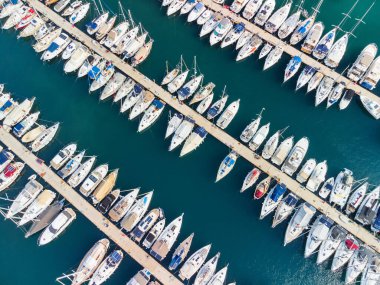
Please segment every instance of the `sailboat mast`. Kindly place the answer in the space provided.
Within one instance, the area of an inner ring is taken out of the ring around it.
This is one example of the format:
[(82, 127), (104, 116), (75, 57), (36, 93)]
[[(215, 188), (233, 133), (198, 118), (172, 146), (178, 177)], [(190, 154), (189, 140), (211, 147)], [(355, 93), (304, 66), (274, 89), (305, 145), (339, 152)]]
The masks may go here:
[(134, 21), (130, 10), (128, 10), (128, 16), (129, 20), (131, 23), (132, 27), (135, 27), (135, 22)]
[(96, 0), (94, 0), (92, 1), (95, 7), (95, 9), (99, 16), (100, 14), (100, 12), (96, 3)]
[(364, 19), (372, 8), (374, 6), (375, 2), (374, 1), (371, 5), (366, 11), (361, 18), (357, 18), (356, 21), (356, 23), (349, 33), (350, 37), (351, 35), (355, 37), (355, 35), (353, 34), (356, 28), (362, 23), (364, 23), (365, 25)]
[(342, 13), (344, 16), (342, 20), (341, 20), (337, 26), (334, 25), (332, 26), (339, 30), (342, 30), (341, 27), (345, 22), (348, 19), (346, 18), (351, 18), (350, 14), (351, 14), (354, 9), (359, 1), (360, 0), (357, 0), (350, 9), (347, 13)]
[(319, 10), (324, 0), (320, 0), (316, 7), (311, 9), (315, 10), (314, 11), (311, 17), (316, 18), (316, 17), (319, 12)]
[[(104, 13), (104, 9), (102, 5), (101, 0), (99, 0), (100, 9), (101, 13)], [(99, 14), (100, 14), (100, 13), (99, 12)]]
[(120, 1), (118, 1), (118, 2), (120, 9), (121, 14), (123, 17), (124, 21), (128, 21), (126, 19), (125, 13), (124, 15), (124, 10)]
[(301, 0), (299, 4), (297, 5), (298, 9), (297, 7), (297, 12), (302, 10), (303, 5), (305, 0)]
[(194, 75), (193, 76), (195, 77), (197, 73), (196, 64), (196, 56), (194, 56), (194, 68), (193, 66)]

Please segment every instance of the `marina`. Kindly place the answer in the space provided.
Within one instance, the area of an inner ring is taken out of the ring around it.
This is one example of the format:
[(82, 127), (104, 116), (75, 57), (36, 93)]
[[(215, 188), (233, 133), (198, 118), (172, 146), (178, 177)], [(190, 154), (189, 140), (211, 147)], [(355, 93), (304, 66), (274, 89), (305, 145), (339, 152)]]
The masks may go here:
[[(200, 134), (208, 134), (209, 132), (209, 130), (208, 129), (203, 127), (203, 123), (205, 123), (208, 121), (203, 122), (202, 120), (193, 120), (195, 121), (195, 125), (192, 134), (194, 134), (192, 139), (188, 141), (188, 145), (187, 149), (189, 147), (190, 151), (200, 145), (201, 142), (202, 144), (204, 137), (201, 141), (200, 138), (202, 138)], [(307, 161), (302, 161), (307, 163), (299, 165), (299, 168), (296, 173), (299, 171), (297, 178), (297, 180), (302, 179), (302, 181), (305, 181), (305, 179), (307, 180), (310, 175), (311, 172), (308, 172), (309, 166), (311, 170), (312, 168), (310, 167), (315, 167), (315, 160), (313, 165), (312, 160), (313, 159), (309, 159), (309, 156)], [(273, 143), (277, 140), (273, 139), (276, 137), (272, 137), (272, 134), (278, 130), (281, 131), (281, 129), (277, 127), (276, 122), (274, 122), (274, 127), (271, 127), (271, 129), (268, 136), (263, 142), (260, 149), (263, 147), (266, 149), (267, 154), (265, 155), (270, 157), (273, 153), (270, 147), (270, 146), (269, 142)], [(340, 212), (338, 211), (336, 212), (340, 215), (333, 218), (341, 219), (343, 223), (347, 223), (347, 221), (348, 221), (344, 215), (340, 214)], [(159, 95), (155, 94), (157, 97), (161, 98), (161, 100), (160, 101), (164, 103), (162, 104), (169, 103), (166, 105), (172, 105), (173, 103), (168, 100), (167, 101), (160, 96), (162, 95)], [(210, 139), (209, 137), (207, 138), (206, 147), (210, 145), (209, 142), (210, 140), (214, 140), (213, 137), (215, 137), (215, 132), (211, 132)], [(226, 106), (226, 107), (230, 105), (229, 104), (237, 99), (233, 95), (231, 91), (232, 97), (234, 99), (229, 100)], [(154, 106), (159, 106), (152, 103), (152, 109), (146, 114), (150, 114), (150, 112), (154, 112), (155, 109)], [(283, 182), (283, 177), (280, 178), (280, 179), (277, 177), (276, 176), (274, 180), (272, 180), (272, 184), (275, 180)], [(239, 155), (240, 156), (244, 156), (242, 157), (245, 158), (244, 152), (240, 150), (238, 151)], [(225, 273), (224, 274), (222, 270), (220, 274), (219, 272), (216, 276), (220, 276), (221, 279)], [(358, 172), (354, 169), (356, 180), (358, 175), (359, 177), (361, 176), (356, 173)], [(265, 121), (263, 121), (262, 125), (264, 125), (269, 122), (267, 120), (266, 118)], [(363, 228), (359, 227), (361, 228), (357, 228), (359, 233), (360, 232), (363, 231)], [(183, 109), (185, 109), (185, 108), (179, 109), (179, 108), (175, 110), (182, 112)], [(232, 130), (232, 134), (233, 132), (235, 137), (236, 136), (236, 132), (235, 134), (233, 130), (235, 129), (233, 126)], [(239, 169), (240, 167), (240, 166), (242, 158), (240, 158), (239, 161)], [(234, 141), (231, 148), (233, 149), (235, 148)], [(314, 139), (311, 143), (314, 149)], [(223, 179), (222, 185), (225, 185), (225, 179)], [(198, 248), (206, 244), (207, 244), (207, 240), (204, 244), (199, 246)], [(87, 156), (86, 159), (82, 161), (82, 163), (85, 162), (88, 158)], [(327, 209), (327, 214), (329, 217), (330, 219), (330, 215)], [(106, 207), (107, 207), (106, 204), (102, 204), (101, 207), (105, 206)], [(139, 83), (144, 86), (144, 90), (146, 86), (140, 82)], [(293, 142), (296, 143), (299, 138), (300, 137), (295, 138), (297, 139), (297, 140)], [(204, 131), (199, 131), (198, 128), (204, 129), (202, 130)], [(264, 170), (262, 173), (270, 172)], [(180, 105), (182, 105), (186, 107), (186, 105), (180, 103)], [(237, 146), (242, 143), (237, 142)], [(244, 158), (243, 160), (244, 164), (246, 164), (245, 160)], [(256, 169), (260, 169), (259, 171), (263, 170), (259, 167)], [(172, 99), (170, 100), (175, 101), (177, 100), (173, 100), (173, 97), (170, 98)], [(231, 128), (229, 128), (229, 133), (231, 132)], [(263, 179), (260, 179), (256, 182), (259, 182)], [(300, 186), (301, 189), (306, 186)], [(191, 158), (195, 155), (193, 154), (192, 153)], [(318, 193), (315, 193), (310, 196), (315, 195)], [(214, 122), (218, 121), (217, 120), (217, 118), (216, 118)], [(226, 145), (230, 148), (231, 149), (230, 145)], [(322, 200), (322, 203), (327, 203)], [(307, 235), (307, 231), (306, 230), (305, 236)], [(329, 168), (331, 166), (330, 162), (329, 164)], [(234, 173), (235, 175), (236, 170), (235, 168)], [(228, 179), (231, 180), (230, 175)], [(118, 194), (117, 194), (115, 191), (115, 195), (120, 195)], [(196, 156), (199, 156), (197, 155), (199, 151), (198, 150)], [(149, 101), (150, 104), (153, 101)], [(312, 157), (316, 157), (313, 155), (312, 153)], [(275, 171), (271, 171), (272, 174)], [(242, 173), (245, 175), (248, 173)], [(303, 199), (301, 197), (301, 203)], [(204, 147), (205, 146), (202, 146), (202, 150)], [(235, 122), (233, 125), (234, 125), (237, 123)], [(216, 128), (212, 126), (211, 128)], [(189, 140), (190, 138), (192, 136), (189, 136)], [(253, 183), (254, 183), (257, 181), (255, 180)], [(306, 185), (307, 184), (304, 182), (302, 182), (306, 184), (303, 185)], [(305, 190), (303, 191), (309, 191), (307, 190), (303, 189)], [(316, 215), (313, 219), (317, 217)], [(160, 122), (159, 125), (162, 125)], [(259, 158), (257, 155), (256, 158)], [(213, 279), (216, 280), (216, 277)], [(152, 91), (152, 94), (154, 94), (154, 93)], [(310, 223), (313, 221), (312, 219)], [(353, 255), (351, 256), (355, 256), (357, 255)], [(270, 190), (272, 187), (271, 185)], [(330, 207), (329, 205), (326, 206)], [(132, 107), (131, 111), (133, 109)], [(198, 141), (199, 139), (200, 141), (200, 142)], [(243, 153), (243, 155), (240, 154)], [(188, 160), (188, 158), (185, 159)], [(220, 160), (222, 159), (220, 158), (219, 158)], [(214, 171), (216, 171), (215, 168)], [(247, 177), (249, 177), (248, 174)], [(219, 182), (218, 185), (220, 185)], [(308, 186), (307, 189), (309, 189)], [(220, 269), (219, 267), (218, 271)], [(284, 127), (283, 125), (282, 128)], [(219, 141), (219, 136), (218, 139)], [(202, 152), (203, 154), (203, 149)], [(182, 156), (182, 151), (181, 154)], [(308, 162), (311, 161), (310, 163)], [(285, 200), (285, 195), (284, 198)], [(319, 208), (318, 211), (319, 213)], [(171, 221), (166, 221), (169, 222)]]

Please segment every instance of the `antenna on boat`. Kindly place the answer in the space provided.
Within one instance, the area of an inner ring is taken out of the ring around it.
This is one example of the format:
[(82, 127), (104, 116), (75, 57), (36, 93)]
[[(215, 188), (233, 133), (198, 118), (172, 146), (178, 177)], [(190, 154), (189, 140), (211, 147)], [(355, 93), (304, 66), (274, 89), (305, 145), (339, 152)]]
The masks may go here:
[(348, 32), (349, 36), (354, 36), (355, 38), (357, 37), (353, 34), (356, 28), (362, 23), (364, 23), (365, 25), (364, 19), (369, 12), (372, 8), (374, 6), (375, 2), (373, 2), (363, 15), (361, 18), (356, 18), (356, 23), (353, 28), (352, 28), (350, 32)]
[(324, 0), (320, 0), (316, 7), (314, 8), (313, 6), (312, 10), (314, 11), (311, 17), (316, 18), (316, 17), (319, 12), (319, 10), (321, 6), (322, 5)]
[(345, 22), (348, 19), (346, 18), (351, 18), (350, 14), (351, 14), (354, 9), (359, 1), (360, 0), (357, 0), (350, 9), (347, 13), (342, 13), (344, 16), (342, 20), (340, 21), (338, 25), (333, 25), (333, 27), (341, 31), (344, 31), (341, 28), (341, 27)]

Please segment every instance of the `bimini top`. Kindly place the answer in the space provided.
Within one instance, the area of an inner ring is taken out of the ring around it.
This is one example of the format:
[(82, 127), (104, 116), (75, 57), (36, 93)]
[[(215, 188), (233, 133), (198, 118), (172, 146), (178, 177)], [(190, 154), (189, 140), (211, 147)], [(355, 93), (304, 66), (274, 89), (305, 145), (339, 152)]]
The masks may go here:
[(202, 138), (206, 137), (207, 133), (208, 134), (206, 130), (202, 127), (198, 127), (193, 131), (196, 133)]
[(245, 28), (245, 24), (243, 23), (238, 23), (237, 25), (236, 23), (235, 30), (237, 32), (242, 32)]
[(52, 42), (48, 48), (47, 50), (50, 52), (52, 52), (58, 49), (59, 45), (55, 42)]
[(86, 24), (86, 28), (87, 27), (91, 29), (95, 29), (98, 25), (94, 22), (89, 22), (91, 23)]
[(356, 241), (353, 239), (347, 239), (345, 242), (346, 247), (349, 249), (353, 250), (357, 250), (359, 249), (359, 245), (358, 245), (357, 241)]
[(324, 224), (325, 225), (329, 228), (331, 228), (333, 224), (333, 222), (331, 220), (324, 216), (323, 215), (320, 219), (320, 223)]
[(12, 106), (13, 104), (9, 99), (0, 109), (0, 111), (4, 111), (8, 108)]
[(122, 257), (119, 253), (118, 251), (115, 251), (111, 253), (110, 258), (113, 263), (117, 263), (121, 261)]
[(98, 66), (94, 66), (90, 71), (88, 74), (88, 76), (92, 79), (97, 79), (97, 78), (101, 71)]
[(0, 152), (0, 165), (7, 161), (9, 159), (9, 155), (7, 150), (2, 150), (4, 151)]
[(137, 94), (141, 93), (143, 89), (141, 85), (137, 84), (135, 84), (134, 87), (134, 92)]
[(295, 206), (297, 203), (299, 199), (297, 198), (293, 195), (288, 195), (285, 200), (284, 202), (288, 205), (291, 206)]
[(285, 193), (286, 189), (286, 186), (282, 183), (280, 183), (276, 185), (273, 192), (272, 193), (271, 197), (270, 197), (273, 201), (277, 202), (281, 196)]

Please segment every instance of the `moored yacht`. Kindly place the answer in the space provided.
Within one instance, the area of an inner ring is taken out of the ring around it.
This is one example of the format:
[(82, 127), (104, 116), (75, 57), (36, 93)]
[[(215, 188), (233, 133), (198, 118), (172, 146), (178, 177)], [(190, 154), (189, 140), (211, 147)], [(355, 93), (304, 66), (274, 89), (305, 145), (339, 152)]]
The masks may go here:
[(104, 89), (103, 90), (100, 97), (100, 100), (104, 100), (118, 91), (118, 90), (123, 84), (126, 78), (127, 77), (123, 74), (119, 72), (116, 72), (108, 82)]
[(105, 258), (103, 262), (102, 262), (94, 273), (90, 280), (88, 284), (91, 285), (99, 285), (105, 282), (115, 271), (119, 266), (123, 259), (123, 252), (120, 250), (114, 250), (109, 256)]
[(217, 182), (223, 178), (230, 173), (234, 166), (235, 166), (238, 155), (236, 152), (232, 151), (223, 159), (223, 160), (220, 165), (218, 170), (216, 180), (215, 182)]
[(164, 214), (162, 209), (160, 208), (154, 208), (147, 214), (145, 216), (136, 226), (131, 233), (131, 235), (132, 239), (138, 242), (140, 242), (144, 236), (154, 225), (157, 221), (162, 219), (164, 218)]
[(181, 157), (189, 153), (197, 148), (203, 142), (207, 135), (208, 134), (206, 130), (202, 127), (197, 126), (195, 129), (186, 140), (182, 148), (180, 153), (180, 157)]
[(375, 43), (371, 43), (364, 48), (356, 60), (347, 72), (347, 77), (355, 82), (357, 82), (364, 74), (368, 69), (374, 60), (376, 56), (377, 52), (378, 49), (376, 44)]
[(372, 255), (369, 260), (369, 261), (366, 266), (361, 279), (361, 284), (364, 285), (376, 285), (380, 280), (380, 258), (376, 255)]
[(224, 129), (228, 126), (236, 115), (239, 109), (240, 103), (240, 99), (239, 99), (231, 103), (230, 104), (223, 112), (219, 117), (216, 123), (216, 124), (219, 128)]
[(324, 62), (328, 67), (335, 68), (338, 66), (344, 55), (346, 51), (349, 37), (348, 33), (343, 36), (337, 41), (333, 44), (326, 57), (324, 60)]
[(160, 235), (164, 229), (166, 221), (165, 218), (156, 223), (153, 227), (148, 233), (145, 238), (142, 245), (147, 249), (149, 249), (157, 239)]
[(212, 102), (214, 95), (212, 92), (211, 94), (204, 98), (198, 105), (196, 109), (196, 113), (197, 112), (200, 114), (202, 114), (207, 111), (207, 110), (210, 106)]
[(265, 30), (269, 32), (270, 33), (275, 33), (280, 27), (284, 22), (288, 16), (292, 5), (292, 1), (289, 1), (289, 2), (279, 9), (271, 16), (270, 17), (265, 24)]
[(294, 76), (298, 71), (302, 63), (302, 59), (298, 56), (294, 56), (289, 62), (285, 70), (284, 78), (284, 82), (285, 82)]
[(309, 179), (308, 180), (305, 188), (313, 192), (317, 191), (322, 183), (324, 182), (326, 177), (327, 169), (328, 168), (326, 160), (317, 164), (311, 174)]
[(57, 132), (59, 127), (59, 123), (57, 123), (52, 126), (48, 128), (44, 131), (35, 139), (31, 145), (31, 148), (32, 152), (36, 152), (40, 150), (45, 147), (45, 146), (51, 142)]
[(229, 96), (227, 94), (226, 96), (224, 92), (223, 93), (220, 99), (213, 104), (210, 108), (207, 113), (207, 119), (210, 120), (214, 118), (220, 114), (223, 110), (225, 106)]
[(3, 122), (3, 125), (4, 129), (8, 131), (15, 125), (25, 118), (29, 113), (34, 103), (35, 99), (35, 97), (31, 98), (33, 99), (26, 99), (12, 110), (5, 118)]
[(146, 110), (153, 101), (154, 101), (155, 97), (150, 91), (146, 91), (143, 95), (136, 103), (133, 107), (129, 115), (129, 120), (132, 120), (138, 116)]
[(84, 3), (73, 11), (69, 18), (69, 22), (73, 25), (74, 25), (82, 20), (87, 14), (90, 8), (90, 3)]
[(101, 181), (97, 187), (96, 188), (91, 197), (92, 198), (92, 202), (95, 206), (96, 205), (102, 201), (112, 190), (116, 182), (116, 181), (118, 174), (118, 169), (115, 169), (110, 173), (103, 179)]
[(256, 187), (253, 197), (255, 198), (253, 199), (261, 199), (267, 192), (271, 183), (272, 178), (269, 176), (264, 179), (260, 181)]
[(230, 7), (230, 10), (235, 13), (237, 14), (241, 12), (241, 11), (247, 3), (250, 0), (234, 0)]
[(192, 22), (196, 20), (206, 11), (206, 7), (205, 6), (202, 2), (198, 2), (190, 12), (188, 15), (187, 20), (188, 23)]
[(368, 187), (368, 183), (366, 182), (361, 185), (355, 190), (353, 192), (350, 196), (347, 202), (346, 210), (345, 211), (347, 215), (353, 214), (358, 208), (360, 206), (366, 195)]
[(107, 36), (103, 38), (100, 42), (100, 43), (109, 48), (110, 48), (116, 44), (125, 34), (127, 32), (130, 25), (129, 22), (125, 21), (120, 23), (119, 24), (108, 32)]
[(116, 21), (117, 16), (116, 15), (108, 19), (105, 23), (101, 23), (95, 35), (96, 40), (100, 40), (108, 34), (108, 33), (113, 27)]
[(200, 14), (200, 15), (197, 19), (197, 23), (198, 25), (202, 25), (206, 23), (207, 21), (213, 17), (214, 13), (212, 10), (206, 9)]
[(380, 119), (380, 105), (376, 102), (366, 97), (362, 96), (360, 96), (360, 99), (365, 109), (376, 119)]
[(196, 103), (201, 101), (207, 97), (212, 94), (215, 87), (215, 84), (212, 82), (210, 82), (200, 88), (199, 91), (197, 91), (189, 103), (189, 105)]
[[(93, 35), (94, 34), (98, 31), (100, 27), (106, 23), (109, 17), (109, 12), (106, 12), (101, 14), (85, 26), (88, 28), (86, 30), (89, 35)], [(60, 1), (64, 1), (66, 0), (62, 0)]]
[(254, 151), (256, 151), (262, 144), (266, 138), (268, 136), (270, 127), (270, 123), (267, 123), (259, 128), (259, 130), (254, 134), (252, 138), (249, 142), (249, 148)]
[(283, 22), (279, 29), (277, 34), (279, 38), (283, 40), (284, 39), (288, 37), (296, 28), (300, 21), (301, 13), (302, 9), (300, 3), (298, 10), (295, 12)]
[(242, 16), (249, 21), (252, 19), (257, 12), (261, 6), (263, 2), (263, 0), (249, 0), (247, 4), (246, 4), (242, 13)]
[(61, 149), (53, 158), (50, 162), (51, 167), (56, 170), (60, 169), (72, 156), (76, 151), (77, 149), (77, 144), (73, 143), (71, 144), (70, 144)]
[(127, 213), (132, 206), (136, 199), (139, 192), (139, 188), (134, 188), (136, 189), (133, 189), (127, 194), (118, 201), (111, 209), (108, 214), (111, 220), (115, 222), (119, 222), (123, 216)]
[(226, 278), (228, 267), (228, 265), (224, 267), (216, 273), (214, 275), (210, 280), (208, 284), (209, 285), (217, 285), (224, 284)]
[(253, 36), (253, 33), (245, 29), (237, 41), (235, 48), (237, 50), (238, 50), (244, 46)]
[(86, 177), (90, 171), (92, 167), (95, 162), (96, 158), (94, 155), (93, 157), (91, 157), (77, 168), (73, 173), (69, 179), (68, 182), (69, 185), (74, 188), (78, 186), (79, 184), (83, 182), (83, 181)]
[(173, 0), (169, 6), (167, 10), (167, 16), (170, 16), (177, 12), (185, 5), (186, 1), (187, 0)]
[(184, 83), (188, 75), (189, 71), (187, 68), (186, 70), (182, 72), (171, 81), (167, 86), (168, 90), (170, 93), (174, 93), (179, 90)]
[(332, 220), (327, 217), (323, 215), (320, 215), (315, 221), (312, 226), (309, 232), (306, 243), (304, 255), (306, 259), (316, 252), (318, 248), (324, 240), (326, 240), (328, 237), (329, 232), (333, 225), (334, 224)]
[(128, 281), (126, 285), (144, 285), (148, 284), (149, 281), (151, 277), (151, 272), (146, 269), (142, 269), (144, 270), (141, 270), (137, 273)]
[(84, 45), (80, 45), (73, 53), (70, 58), (64, 65), (64, 72), (67, 73), (73, 72), (80, 68), (84, 63), (89, 56), (90, 56), (90, 52), (88, 48)]
[(210, 36), (210, 45), (212, 46), (217, 43), (223, 40), (223, 39), (232, 27), (233, 25), (230, 19), (226, 17), (221, 20), (215, 28), (211, 35)]
[(331, 177), (325, 181), (318, 193), (321, 198), (326, 199), (330, 194), (334, 186), (335, 182), (335, 181), (334, 177)]
[(380, 191), (380, 186), (378, 186), (370, 192), (367, 195), (361, 204), (355, 215), (355, 220), (362, 224), (363, 225), (367, 225), (371, 224), (376, 215), (377, 210), (379, 205)]
[(169, 147), (169, 151), (171, 151), (180, 145), (191, 133), (194, 127), (194, 120), (188, 117), (185, 117), (184, 119), (176, 130), (173, 136)]
[(183, 280), (189, 280), (200, 268), (205, 261), (207, 257), (211, 247), (211, 245), (208, 245), (201, 248), (191, 255), (186, 261), (179, 271), (179, 277)]
[(291, 176), (295, 173), (302, 162), (307, 152), (309, 146), (309, 142), (308, 138), (304, 137), (298, 141), (293, 147), (281, 168), (281, 170), (290, 176)]
[(261, 173), (261, 171), (257, 168), (253, 168), (253, 170), (249, 171), (245, 178), (242, 186), (240, 191), (241, 193), (243, 192), (254, 185), (258, 179)]
[[(311, 29), (314, 23), (315, 19), (315, 15), (313, 13), (313, 15), (304, 20), (299, 23), (295, 30), (292, 34), (290, 39), (290, 43), (291, 45), (295, 45), (305, 38)], [(320, 0), (322, 1), (324, 0)]]
[(210, 33), (215, 29), (218, 24), (223, 18), (222, 14), (216, 13), (212, 15), (211, 15), (207, 21), (203, 24), (201, 30), (199, 34), (200, 37), (202, 37)]
[(350, 259), (348, 265), (345, 277), (345, 284), (352, 284), (364, 270), (368, 262), (371, 255), (368, 249), (367, 248), (362, 246), (360, 249), (355, 251), (353, 255)]
[(317, 106), (319, 105), (328, 98), (329, 94), (332, 92), (334, 83), (335, 81), (334, 79), (328, 76), (323, 77), (323, 78), (318, 86), (318, 87), (315, 98), (315, 106)]
[(299, 199), (295, 194), (291, 193), (289, 193), (285, 198), (280, 201), (276, 210), (273, 220), (272, 224), (272, 228), (276, 227), (277, 225), (281, 223), (291, 215), (295, 208), (299, 200)]
[(266, 43), (262, 48), (261, 50), (258, 58), (261, 59), (267, 56), (273, 48), (273, 45), (272, 45), (268, 43)]
[(197, 76), (196, 77), (194, 73), (194, 77), (179, 89), (177, 93), (178, 97), (178, 100), (182, 101), (187, 99), (193, 95), (200, 85), (202, 81), (204, 76), (202, 74)]
[(80, 192), (86, 197), (90, 195), (95, 189), (103, 179), (106, 175), (108, 171), (108, 164), (104, 164), (95, 168), (86, 179), (85, 179), (80, 188)]
[(196, 285), (204, 285), (208, 284), (208, 283), (214, 274), (216, 270), (217, 264), (221, 253), (217, 253), (214, 257), (207, 261), (200, 269), (197, 274), (193, 284)]
[(158, 119), (160, 115), (163, 111), (166, 104), (163, 100), (155, 99), (145, 112), (139, 124), (138, 128), (138, 132), (142, 132), (143, 131), (150, 126)]
[(340, 243), (335, 253), (331, 268), (332, 271), (335, 272), (348, 262), (349, 260), (353, 255), (355, 251), (359, 250), (360, 246), (359, 242), (350, 234), (349, 234), (344, 241)]
[(169, 115), (170, 117), (166, 131), (165, 135), (165, 139), (172, 135), (177, 129), (182, 122), (184, 117), (182, 113), (177, 113), (177, 112), (172, 116)]
[(340, 244), (345, 238), (347, 235), (347, 231), (345, 230), (341, 227), (337, 225), (334, 226), (330, 228), (327, 238), (327, 239), (323, 240), (320, 248), (318, 252), (317, 263), (318, 265), (322, 263), (332, 256)]
[(341, 208), (343, 208), (347, 201), (349, 197), (349, 195), (351, 191), (354, 180), (352, 174), (353, 174), (351, 170), (345, 169), (339, 173), (335, 181), (334, 187), (330, 195), (330, 200), (329, 198), (330, 203), (338, 205)]
[(273, 12), (276, 4), (276, 1), (274, 0), (265, 0), (263, 4), (258, 11), (255, 17), (254, 22), (256, 25), (263, 26)]
[(254, 120), (245, 127), (240, 136), (240, 140), (246, 143), (249, 142), (257, 131), (261, 121), (263, 109), (262, 109), (260, 113), (255, 120)]
[[(77, 170), (80, 165), (83, 158), (85, 154), (85, 151), (82, 151), (68, 161), (63, 168), (58, 171), (58, 175), (64, 179), (69, 176)], [(71, 157), (70, 155), (69, 159)]]
[(296, 91), (306, 85), (311, 79), (315, 73), (316, 71), (316, 69), (312, 67), (307, 65), (308, 66), (305, 66), (298, 78), (296, 86)]
[(307, 54), (311, 54), (314, 49), (318, 43), (322, 35), (324, 29), (324, 25), (322, 22), (318, 22), (314, 24), (307, 35), (302, 45), (301, 50)]
[(339, 109), (342, 110), (346, 109), (349, 105), (352, 100), (353, 96), (354, 98), (355, 92), (351, 89), (346, 89), (346, 91), (344, 93), (342, 98), (339, 103)]
[(223, 39), (222, 43), (221, 44), (221, 48), (227, 47), (228, 46), (236, 42), (242, 35), (245, 29), (245, 27), (244, 23), (238, 23), (233, 26), (233, 27), (226, 35)]
[[(380, 56), (378, 56), (371, 64), (367, 71), (359, 81), (360, 85), (367, 89), (372, 90), (376, 87), (377, 84), (380, 79)], [(380, 113), (378, 110), (378, 115), (380, 118)], [(362, 98), (362, 97), (363, 96), (359, 97)]]
[(176, 249), (173, 254), (171, 261), (169, 265), (169, 270), (176, 270), (180, 264), (184, 261), (190, 249), (194, 235), (194, 233), (193, 233), (180, 243), (180, 244)]
[(277, 183), (271, 190), (265, 198), (261, 209), (260, 218), (261, 219), (265, 218), (268, 215), (275, 210), (278, 205), (281, 201), (285, 192), (286, 192), (286, 187), (285, 185), (281, 183)]
[(307, 93), (308, 93), (315, 89), (319, 86), (321, 82), (324, 77), (324, 75), (320, 72), (318, 71), (312, 76), (308, 83), (307, 89)]
[(297, 174), (296, 179), (298, 182), (303, 183), (307, 181), (314, 170), (316, 166), (316, 160), (314, 159), (308, 159)]
[(271, 161), (275, 164), (279, 166), (283, 163), (292, 149), (294, 142), (294, 137), (292, 136), (287, 138), (283, 141), (281, 143), (274, 153), (271, 157)]
[(120, 108), (120, 112), (123, 113), (125, 112), (135, 105), (138, 101), (143, 95), (146, 92), (141, 85), (136, 83), (137, 84), (134, 84), (132, 89), (128, 94), (122, 103)]
[(276, 46), (275, 48), (271, 50), (271, 51), (266, 58), (265, 61), (264, 65), (263, 70), (265, 70), (271, 67), (279, 61), (283, 53), (283, 47), (281, 46)]
[(236, 58), (236, 61), (239, 61), (244, 59), (251, 55), (262, 45), (263, 41), (259, 36), (255, 35), (254, 36), (250, 38), (244, 46), (240, 49)]

